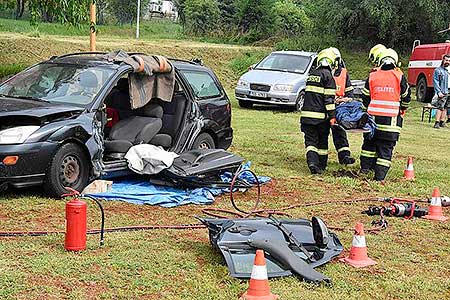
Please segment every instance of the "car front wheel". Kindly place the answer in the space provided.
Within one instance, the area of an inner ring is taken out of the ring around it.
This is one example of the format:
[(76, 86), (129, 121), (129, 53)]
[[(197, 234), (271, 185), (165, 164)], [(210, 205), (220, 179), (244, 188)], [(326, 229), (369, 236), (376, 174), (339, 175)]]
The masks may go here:
[(89, 178), (89, 162), (87, 156), (81, 148), (77, 144), (69, 143), (60, 147), (55, 154), (48, 167), (45, 178), (43, 187), (47, 194), (58, 199), (63, 194), (68, 193), (65, 187), (69, 187), (80, 192), (87, 186)]
[(299, 97), (298, 95), (296, 102), (294, 110), (295, 108), (295, 112), (296, 111), (300, 112), (302, 109), (304, 102), (305, 94), (304, 92), (300, 92)]
[(193, 144), (192, 149), (214, 149), (215, 147), (215, 143), (213, 138), (207, 133), (202, 133), (198, 135)]

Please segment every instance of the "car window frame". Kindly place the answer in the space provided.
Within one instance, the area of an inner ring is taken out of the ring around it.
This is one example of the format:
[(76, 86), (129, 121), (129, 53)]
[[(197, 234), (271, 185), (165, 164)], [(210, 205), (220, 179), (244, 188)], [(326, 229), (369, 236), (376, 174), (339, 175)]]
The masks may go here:
[[(223, 98), (225, 93), (222, 86), (218, 80), (214, 73), (207, 69), (202, 70), (200, 69), (190, 69), (186, 68), (186, 69), (181, 68), (179, 71), (180, 75), (188, 86), (189, 91), (193, 98), (199, 101), (205, 101)], [(212, 80), (216, 86), (220, 94), (212, 96), (202, 97), (197, 96), (191, 84), (188, 79), (185, 75), (185, 72), (191, 72), (204, 73), (208, 75)]]
[(107, 95), (110, 93), (113, 88), (117, 83), (117, 82), (122, 76), (133, 72), (133, 68), (130, 66), (125, 64), (122, 66), (118, 68), (120, 69), (116, 69), (116, 73), (112, 75), (107, 83), (102, 87), (97, 95), (97, 98), (93, 101), (91, 107), (87, 110), (92, 111), (96, 111), (102, 108)]

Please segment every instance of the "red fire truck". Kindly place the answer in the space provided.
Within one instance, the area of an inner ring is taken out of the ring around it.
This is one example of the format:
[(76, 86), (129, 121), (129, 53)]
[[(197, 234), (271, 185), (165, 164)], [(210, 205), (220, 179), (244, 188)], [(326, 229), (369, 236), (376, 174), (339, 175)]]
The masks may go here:
[(416, 90), (417, 100), (423, 102), (430, 102), (434, 94), (433, 83), (433, 72), (436, 67), (440, 66), (443, 54), (450, 54), (450, 40), (444, 43), (428, 44), (420, 45), (420, 40), (415, 40), (408, 67), (408, 83), (412, 86), (416, 86)]

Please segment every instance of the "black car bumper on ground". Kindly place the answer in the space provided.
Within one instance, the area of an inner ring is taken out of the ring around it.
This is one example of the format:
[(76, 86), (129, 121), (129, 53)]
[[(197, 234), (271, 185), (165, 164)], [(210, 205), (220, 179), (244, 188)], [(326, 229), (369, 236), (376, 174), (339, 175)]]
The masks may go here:
[[(44, 178), (46, 169), (49, 164), (58, 145), (57, 143), (47, 142), (37, 142), (39, 143), (34, 143), (14, 145), (0, 145), (0, 187), (4, 188), (8, 185), (19, 188), (41, 184)], [(15, 165), (4, 165), (3, 160), (8, 156), (17, 156), (19, 157)]]

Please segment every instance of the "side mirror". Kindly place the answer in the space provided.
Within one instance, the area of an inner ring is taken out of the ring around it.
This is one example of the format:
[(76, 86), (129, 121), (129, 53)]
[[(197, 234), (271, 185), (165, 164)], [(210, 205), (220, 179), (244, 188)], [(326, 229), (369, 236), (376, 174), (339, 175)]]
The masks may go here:
[(249, 66), (248, 71), (253, 70), (255, 68), (256, 64), (253, 64)]

